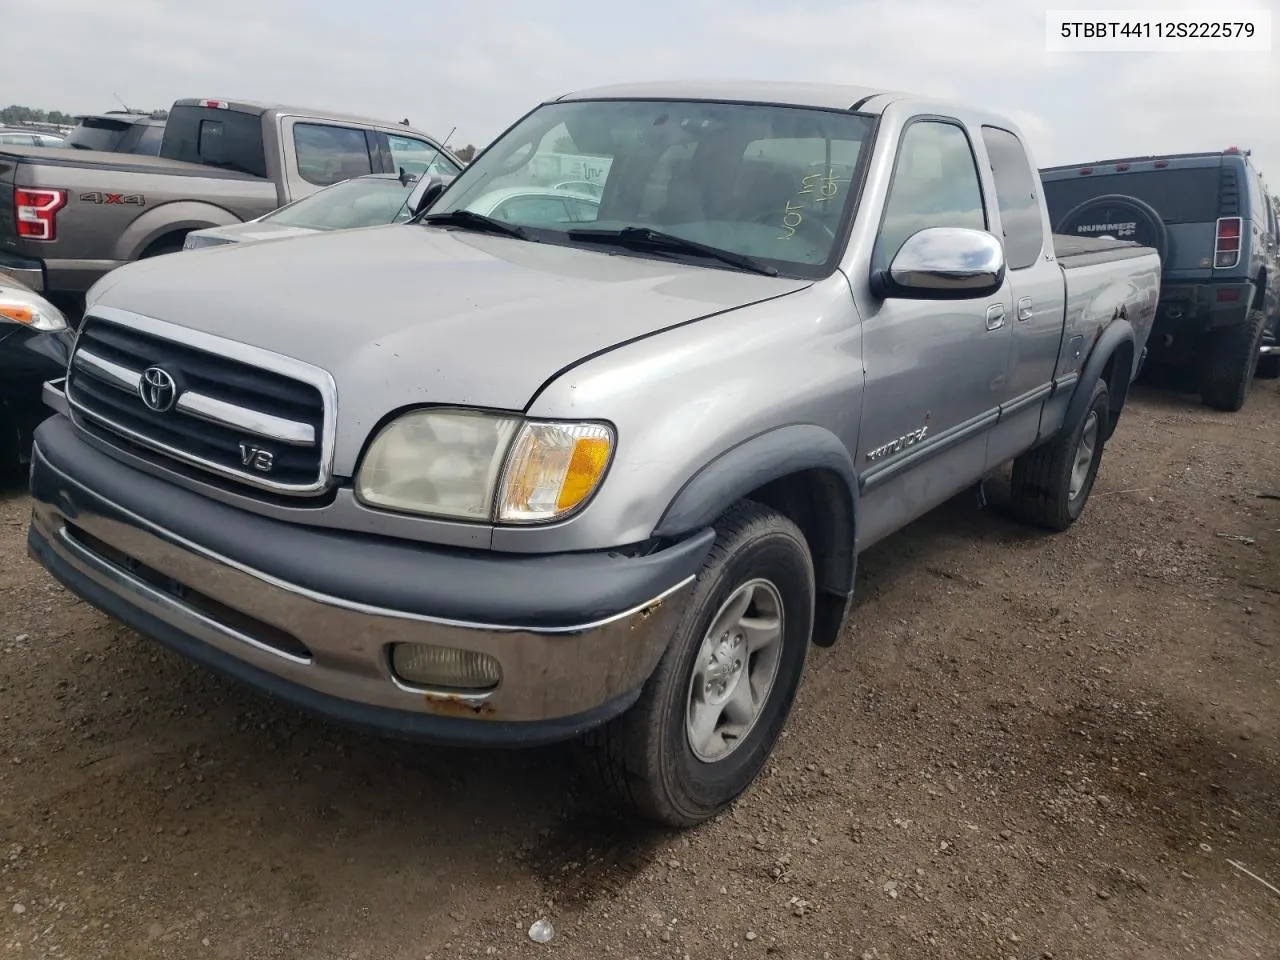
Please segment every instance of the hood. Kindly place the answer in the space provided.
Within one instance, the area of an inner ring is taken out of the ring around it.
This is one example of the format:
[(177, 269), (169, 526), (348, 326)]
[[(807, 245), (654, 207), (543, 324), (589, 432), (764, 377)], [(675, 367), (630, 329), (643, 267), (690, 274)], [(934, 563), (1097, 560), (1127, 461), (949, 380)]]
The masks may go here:
[(192, 232), (196, 235), (214, 237), (233, 242), (246, 242), (308, 235), (319, 231), (312, 228), (277, 224), (270, 221), (248, 221), (243, 223), (207, 228)]
[(351, 469), (369, 430), (390, 411), (413, 404), (442, 403), (522, 411), (547, 379), (588, 356), (675, 325), (801, 290), (811, 282), (618, 254), (603, 248), (583, 249), (410, 224), (315, 233), (278, 242), (227, 245), (127, 264), (108, 275), (94, 303), (133, 312), (271, 350), (323, 368), (335, 378), (338, 396), (338, 439), (335, 468), (341, 474)]

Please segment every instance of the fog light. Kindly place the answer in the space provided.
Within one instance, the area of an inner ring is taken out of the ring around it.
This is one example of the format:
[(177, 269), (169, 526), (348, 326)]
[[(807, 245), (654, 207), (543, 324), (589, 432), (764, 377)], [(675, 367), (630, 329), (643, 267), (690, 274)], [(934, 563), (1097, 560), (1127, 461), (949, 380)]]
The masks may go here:
[(495, 688), (501, 679), (501, 670), (498, 661), (491, 656), (479, 652), (421, 644), (406, 643), (394, 645), (392, 652), (392, 668), (400, 679), (409, 684), (433, 688), (480, 691)]

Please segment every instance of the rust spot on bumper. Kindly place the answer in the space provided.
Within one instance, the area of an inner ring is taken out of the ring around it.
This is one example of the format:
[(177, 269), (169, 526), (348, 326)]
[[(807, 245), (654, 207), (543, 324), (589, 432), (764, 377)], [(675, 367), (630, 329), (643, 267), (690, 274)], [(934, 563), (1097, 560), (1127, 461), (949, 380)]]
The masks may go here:
[(464, 697), (443, 696), (438, 694), (425, 694), (424, 699), (428, 707), (432, 712), (440, 715), (471, 718), (484, 717), (493, 717), (496, 713), (493, 707), (487, 700), (479, 701), (474, 701)]

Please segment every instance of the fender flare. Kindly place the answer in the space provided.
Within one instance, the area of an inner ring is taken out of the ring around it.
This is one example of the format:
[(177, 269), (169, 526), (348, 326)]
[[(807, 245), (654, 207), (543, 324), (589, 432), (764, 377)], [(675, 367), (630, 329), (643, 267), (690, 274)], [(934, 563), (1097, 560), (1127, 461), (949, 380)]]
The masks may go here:
[(135, 219), (121, 234), (115, 245), (115, 259), (121, 261), (136, 261), (145, 249), (157, 239), (168, 234), (216, 226), (227, 226), (243, 222), (241, 218), (224, 208), (208, 202), (183, 200), (163, 204), (145, 212)]
[(734, 503), (768, 483), (807, 470), (824, 470), (836, 488), (834, 492), (847, 495), (848, 510), (831, 519), (847, 529), (831, 531), (840, 557), (836, 582), (828, 581), (824, 589), (852, 595), (857, 553), (858, 482), (854, 462), (842, 441), (828, 430), (813, 424), (792, 424), (760, 433), (719, 454), (689, 478), (672, 499), (653, 530), (654, 537), (679, 536), (710, 525)]
[[(1103, 330), (1095, 342), (1087, 358), (1063, 419), (1061, 430), (1070, 430), (1084, 416), (1095, 385), (1101, 377), (1107, 364), (1120, 346), (1126, 343), (1134, 350), (1136, 359), (1136, 340), (1133, 328), (1125, 316), (1121, 314)], [(1127, 390), (1134, 374), (1132, 364), (1123, 373), (1123, 391), (1117, 406), (1113, 397), (1108, 436), (1114, 430), (1119, 413), (1127, 396)]]

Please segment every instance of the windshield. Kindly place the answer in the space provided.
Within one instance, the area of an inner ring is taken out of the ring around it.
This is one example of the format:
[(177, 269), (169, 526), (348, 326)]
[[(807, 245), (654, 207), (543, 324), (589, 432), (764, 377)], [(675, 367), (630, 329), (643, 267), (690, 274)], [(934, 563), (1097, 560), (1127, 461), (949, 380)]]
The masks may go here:
[(347, 229), (395, 222), (407, 219), (409, 215), (406, 203), (415, 181), (411, 180), (404, 186), (398, 178), (354, 178), (333, 185), (294, 202), (264, 217), (262, 221), (280, 225), (321, 230)]
[(586, 225), (598, 231), (640, 226), (752, 258), (792, 275), (819, 276), (828, 272), (839, 252), (839, 236), (853, 208), (859, 166), (872, 131), (872, 118), (845, 112), (782, 106), (682, 101), (613, 101), (558, 102), (537, 108), (470, 164), (431, 207), (432, 220), (458, 210), (485, 215), (516, 225), (543, 242), (582, 243), (571, 234)]

